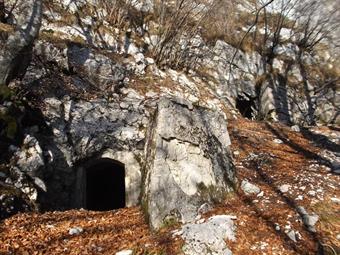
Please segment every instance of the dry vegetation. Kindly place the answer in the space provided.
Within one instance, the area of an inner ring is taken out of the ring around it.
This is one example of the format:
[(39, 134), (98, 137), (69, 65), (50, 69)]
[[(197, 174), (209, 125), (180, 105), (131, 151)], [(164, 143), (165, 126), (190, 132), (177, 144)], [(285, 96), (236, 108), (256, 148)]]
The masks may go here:
[[(326, 254), (334, 255), (333, 251), (340, 251), (340, 242), (335, 237), (340, 231), (339, 213), (340, 205), (330, 201), (331, 197), (340, 197), (339, 183), (340, 177), (331, 173), (317, 158), (324, 149), (320, 141), (307, 139), (302, 133), (292, 132), (289, 128), (278, 125), (272, 125), (262, 122), (254, 122), (242, 119), (229, 122), (229, 130), (232, 140), (232, 151), (239, 151), (239, 155), (235, 155), (235, 163), (240, 181), (245, 178), (260, 187), (264, 194), (262, 198), (245, 196), (240, 189), (226, 200), (204, 216), (208, 217), (212, 215), (225, 214), (238, 216), (235, 222), (237, 227), (236, 234), (236, 242), (227, 242), (234, 255), (249, 254), (255, 255), (270, 254), (282, 255), (295, 254), (315, 254), (317, 249), (323, 248)], [(171, 231), (178, 226), (172, 226), (154, 234), (150, 232), (139, 207), (106, 212), (76, 211), (21, 214), (12, 217), (0, 223), (0, 254), (6, 254), (10, 251), (15, 254), (112, 254), (123, 249), (132, 249), (138, 254), (170, 254), (181, 254), (182, 240), (171, 238)], [(321, 216), (316, 226), (317, 234), (309, 233), (302, 223), (297, 211), (297, 206), (304, 206), (308, 212), (314, 212)], [(296, 243), (289, 239), (285, 233), (285, 226), (289, 221), (293, 229), (301, 234), (301, 239)], [(289, 184), (293, 186), (288, 193), (280, 193), (277, 187), (283, 184)], [(78, 235), (71, 235), (67, 232), (73, 227), (83, 227), (83, 232)], [(314, 129), (329, 134), (335, 133), (339, 135), (338, 131), (323, 127)], [(308, 195), (309, 191), (319, 189), (323, 191), (315, 196)], [(285, 143), (279, 145), (272, 141), (277, 137)], [(260, 157), (250, 159), (251, 152)], [(303, 200), (296, 200), (297, 196), (303, 194)], [(280, 226), (280, 230), (275, 229), (277, 222)], [(328, 149), (336, 150), (336, 144), (333, 147)], [(317, 167), (311, 166), (319, 162)]]

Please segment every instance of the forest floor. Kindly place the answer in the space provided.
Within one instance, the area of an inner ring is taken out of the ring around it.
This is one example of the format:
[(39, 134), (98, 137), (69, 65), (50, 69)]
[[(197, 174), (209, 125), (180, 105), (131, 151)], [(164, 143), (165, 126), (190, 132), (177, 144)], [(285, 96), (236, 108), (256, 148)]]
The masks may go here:
[[(340, 129), (336, 127), (318, 127), (297, 132), (286, 126), (264, 122), (257, 122), (241, 118), (229, 122), (229, 131), (232, 142), (231, 147), (240, 187), (223, 202), (207, 213), (204, 217), (224, 214), (236, 216), (236, 242), (226, 241), (233, 254), (316, 254), (322, 250), (326, 254), (340, 254), (340, 175), (331, 170), (332, 164), (340, 159)], [(18, 214), (0, 223), (0, 254), (114, 254), (119, 251), (129, 249), (138, 254), (181, 254), (182, 240), (178, 237), (173, 237), (172, 232), (180, 226), (175, 225), (164, 227), (158, 232), (150, 232), (140, 207), (135, 207), (106, 212), (97, 212), (82, 210), (72, 210), (63, 212), (31, 213)], [(315, 226), (316, 232), (309, 231), (303, 223), (300, 210), (301, 205), (311, 215), (318, 214), (318, 220)], [(260, 188), (261, 192), (256, 195), (245, 195), (240, 186), (244, 179)]]

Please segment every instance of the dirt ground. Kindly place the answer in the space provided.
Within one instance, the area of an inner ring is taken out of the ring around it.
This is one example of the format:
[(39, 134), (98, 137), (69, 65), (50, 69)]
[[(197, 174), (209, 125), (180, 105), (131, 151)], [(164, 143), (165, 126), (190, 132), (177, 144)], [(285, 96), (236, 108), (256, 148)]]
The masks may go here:
[[(236, 192), (228, 195), (224, 203), (218, 205), (203, 217), (208, 217), (213, 215), (226, 214), (236, 216), (236, 242), (226, 242), (234, 254), (315, 254), (319, 251), (325, 254), (340, 254), (340, 217), (340, 205), (336, 199), (340, 199), (340, 176), (331, 171), (332, 155), (340, 152), (339, 145), (340, 129), (336, 127), (320, 127), (296, 132), (282, 125), (251, 121), (240, 118), (229, 123), (229, 131), (232, 141), (231, 147), (238, 178), (238, 187), (246, 179), (260, 188), (262, 193), (255, 195), (245, 195), (240, 187)], [(18, 214), (0, 223), (0, 254), (113, 254), (119, 250), (131, 249), (137, 254), (181, 254), (182, 240), (173, 238), (171, 232), (179, 226), (168, 226), (157, 232), (150, 231), (139, 207), (135, 207), (106, 212), (94, 212), (83, 210), (74, 210), (63, 212), (32, 213)], [(304, 225), (298, 211), (298, 206), (303, 206), (309, 214), (316, 213), (319, 217), (315, 233), (309, 231)], [(79, 234), (70, 234), (70, 228), (82, 228)], [(291, 240), (287, 234), (293, 230), (296, 241)], [(289, 185), (286, 191), (282, 192), (281, 185)]]

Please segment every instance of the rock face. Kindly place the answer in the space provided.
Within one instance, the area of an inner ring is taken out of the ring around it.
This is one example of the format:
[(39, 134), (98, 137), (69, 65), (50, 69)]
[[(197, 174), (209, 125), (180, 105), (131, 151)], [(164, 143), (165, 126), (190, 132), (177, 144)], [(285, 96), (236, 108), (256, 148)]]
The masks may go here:
[(47, 136), (44, 150), (49, 152), (49, 162), (43, 172), (48, 192), (41, 195), (43, 205), (51, 209), (59, 209), (80, 207), (77, 187), (79, 182), (79, 175), (90, 161), (102, 158), (112, 159), (120, 162), (125, 165), (126, 206), (138, 205), (141, 186), (141, 179), (140, 162), (136, 160), (141, 157), (144, 147), (145, 129), (148, 123), (147, 112), (141, 103), (142, 99), (134, 92), (126, 90), (120, 100), (114, 100), (110, 102), (106, 100), (79, 101), (77, 102), (67, 97), (60, 100), (56, 98), (46, 98), (45, 103), (46, 107), (43, 113), (53, 134), (52, 139)]
[[(275, 120), (283, 123), (304, 125), (313, 123), (312, 119), (320, 123), (339, 123), (340, 119), (336, 110), (339, 105), (339, 94), (337, 88), (329, 88), (321, 91), (317, 89), (312, 85), (312, 81), (302, 77), (302, 69), (296, 64), (288, 68), (286, 62), (279, 59), (283, 57), (292, 62), (296, 62), (297, 57), (298, 47), (294, 44), (289, 43), (278, 46), (275, 50), (276, 57), (273, 61), (271, 67), (277, 74), (268, 75), (265, 70), (269, 68), (264, 58), (256, 52), (244, 52), (235, 48), (223, 41), (218, 39), (213, 49), (214, 55), (213, 60), (209, 57), (205, 64), (209, 68), (212, 76), (223, 84), (217, 91), (220, 94), (224, 94), (237, 108), (236, 99), (241, 98), (250, 102), (255, 100), (255, 106), (252, 110), (253, 118)], [(290, 79), (300, 86), (293, 86), (281, 77), (285, 77), (285, 72), (289, 74)], [(303, 57), (306, 64), (313, 59), (309, 54)], [(228, 60), (233, 60), (233, 64), (238, 68), (232, 68)], [(305, 88), (300, 84), (306, 82)], [(282, 35), (289, 32), (285, 31)]]
[(12, 8), (19, 12), (16, 16), (16, 29), (14, 33), (9, 36), (5, 42), (0, 41), (1, 45), (0, 56), (0, 85), (7, 84), (12, 80), (18, 77), (23, 77), (32, 57), (31, 54), (34, 40), (38, 36), (41, 25), (42, 15), (42, 6), (43, 4), (41, 0), (31, 0), (27, 1), (16, 1), (14, 4), (20, 8)]
[[(131, 89), (122, 89), (121, 98), (84, 100), (75, 100), (67, 96), (60, 99), (53, 97), (44, 99), (45, 109), (41, 112), (51, 132), (40, 135), (41, 146), (32, 145), (39, 153), (33, 154), (40, 159), (38, 175), (44, 181), (46, 188), (39, 194), (39, 201), (43, 208), (55, 210), (86, 207), (86, 190), (84, 183), (88, 167), (96, 160), (109, 159), (124, 165), (125, 173), (125, 206), (137, 206), (143, 201), (152, 227), (159, 228), (163, 222), (174, 217), (179, 221), (188, 222), (195, 218), (201, 205), (206, 203), (211, 204), (224, 198), (224, 194), (232, 189), (235, 179), (228, 147), (230, 143), (225, 116), (216, 110), (194, 106), (183, 99), (173, 97), (169, 99), (164, 97), (148, 100)], [(31, 162), (26, 159), (27, 166)]]
[(117, 85), (124, 80), (126, 69), (125, 71), (124, 67), (114, 62), (109, 58), (101, 54), (94, 54), (89, 48), (81, 47), (75, 44), (68, 46), (68, 55), (69, 67), (72, 71), (76, 73), (84, 76), (90, 82), (94, 84), (99, 84), (104, 89), (115, 89), (113, 88), (107, 88), (108, 86)]
[(169, 219), (174, 218), (178, 221), (185, 222), (193, 220), (197, 214), (197, 210), (203, 203), (221, 200), (226, 192), (232, 190), (235, 179), (228, 148), (230, 142), (225, 118), (220, 114), (201, 108), (195, 107), (185, 102), (178, 102), (164, 99), (159, 102), (154, 119), (149, 130), (146, 146), (146, 160), (145, 173), (146, 177), (143, 198), (143, 205), (149, 217), (150, 225), (154, 228), (158, 228)]

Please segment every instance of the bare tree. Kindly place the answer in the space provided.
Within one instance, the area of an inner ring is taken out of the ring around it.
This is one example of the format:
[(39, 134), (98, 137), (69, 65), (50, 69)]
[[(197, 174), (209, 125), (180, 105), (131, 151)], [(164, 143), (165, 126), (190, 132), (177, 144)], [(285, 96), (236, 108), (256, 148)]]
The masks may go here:
[[(272, 97), (276, 106), (284, 109), (286, 116), (288, 113), (288, 97), (287, 92), (289, 80), (287, 76), (293, 65), (297, 65), (303, 79), (301, 87), (308, 106), (306, 113), (303, 113), (307, 120), (308, 124), (314, 124), (315, 112), (315, 93), (312, 91), (311, 86), (316, 89), (320, 85), (320, 81), (311, 84), (312, 76), (307, 70), (303, 59), (306, 53), (312, 53), (316, 49), (318, 44), (327, 40), (332, 42), (332, 32), (339, 23), (337, 10), (327, 10), (324, 5), (324, 1), (308, 0), (310, 1), (286, 0), (260, 0), (254, 2), (254, 21), (240, 40), (237, 48), (230, 63), (229, 70), (232, 73), (233, 62), (239, 49), (247, 38), (251, 37), (254, 49), (261, 55), (264, 73), (260, 76), (266, 76), (258, 86), (259, 96), (260, 101), (263, 96), (262, 92), (267, 90), (262, 84), (269, 85), (274, 91), (279, 83), (280, 98)], [(284, 60), (284, 69), (281, 73), (273, 70), (273, 62), (278, 56), (275, 49), (289, 41), (297, 46), (295, 60)], [(325, 80), (325, 84), (334, 84)], [(290, 30), (290, 39), (287, 34)], [(273, 81), (277, 81), (276, 86)], [(284, 29), (286, 34), (283, 36)]]
[(193, 68), (197, 61), (198, 54), (194, 54), (194, 51), (189, 50), (196, 47), (194, 37), (201, 34), (200, 33), (202, 23), (208, 15), (209, 11), (216, 2), (217, 1), (212, 1), (208, 4), (203, 1), (181, 0), (177, 0), (172, 3), (168, 1), (158, 0), (155, 3), (155, 15), (158, 26), (156, 31), (158, 38), (153, 50), (153, 54), (157, 63), (161, 65), (166, 65), (175, 68)]
[(6, 21), (5, 10), (5, 5), (4, 0), (0, 0), (0, 22), (4, 23)]
[(2, 42), (0, 50), (0, 85), (8, 85), (9, 82), (14, 79), (24, 75), (31, 59), (33, 44), (39, 33), (42, 17), (42, 0), (20, 0), (17, 6), (18, 10), (18, 16), (16, 17), (17, 23), (14, 33), (10, 34), (5, 42)]

